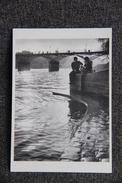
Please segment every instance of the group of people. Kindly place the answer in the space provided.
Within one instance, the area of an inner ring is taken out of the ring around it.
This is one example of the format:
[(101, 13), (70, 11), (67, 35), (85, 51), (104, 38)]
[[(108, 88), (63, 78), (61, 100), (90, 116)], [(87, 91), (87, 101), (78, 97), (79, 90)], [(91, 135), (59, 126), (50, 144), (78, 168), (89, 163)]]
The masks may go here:
[(82, 62), (78, 61), (78, 58), (76, 57), (74, 57), (74, 60), (71, 65), (72, 69), (71, 73), (70, 74), (70, 84), (74, 84), (75, 79), (75, 75), (78, 73), (81, 73), (83, 70), (83, 73), (91, 72), (92, 70), (92, 63), (89, 58), (90, 57), (85, 57), (84, 60), (85, 64), (84, 62), (84, 66)]

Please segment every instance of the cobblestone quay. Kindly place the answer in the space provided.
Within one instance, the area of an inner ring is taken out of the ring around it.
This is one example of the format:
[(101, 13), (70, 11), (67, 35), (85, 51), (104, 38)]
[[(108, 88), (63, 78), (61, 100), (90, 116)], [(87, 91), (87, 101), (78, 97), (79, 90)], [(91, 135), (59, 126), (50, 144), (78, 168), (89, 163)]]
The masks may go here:
[[(98, 105), (100, 101), (94, 100), (93, 99), (89, 97), (88, 99), (84, 98), (85, 102), (87, 99), (88, 105), (88, 111), (86, 115), (82, 118), (81, 123), (70, 142), (68, 146), (65, 150), (61, 157), (62, 162), (63, 161), (69, 161), (73, 160), (74, 161), (93, 162), (109, 162), (109, 121), (107, 105), (107, 100), (105, 100), (101, 99), (101, 106)], [(102, 108), (104, 105), (104, 111), (103, 108)]]

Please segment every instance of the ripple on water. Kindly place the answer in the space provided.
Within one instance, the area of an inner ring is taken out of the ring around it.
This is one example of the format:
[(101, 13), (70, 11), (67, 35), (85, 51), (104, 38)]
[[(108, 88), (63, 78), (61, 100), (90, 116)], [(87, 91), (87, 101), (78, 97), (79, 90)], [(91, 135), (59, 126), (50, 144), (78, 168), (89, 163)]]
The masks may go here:
[[(47, 69), (42, 69), (40, 70), (32, 70), (29, 72), (16, 72), (16, 79), (15, 116), (15, 160), (26, 161), (34, 160), (39, 161), (55, 161), (53, 160), (61, 161), (93, 161), (97, 160), (106, 161), (108, 160), (109, 132), (109, 121), (108, 112), (105, 105), (100, 102), (90, 99), (90, 103), (88, 112), (86, 116), (84, 116), (86, 110), (81, 103), (78, 102), (65, 97), (51, 95), (54, 91), (68, 94), (69, 90), (69, 86), (68, 75), (69, 71), (66, 69), (64, 70), (62, 69), (58, 72), (53, 73), (48, 71)], [(85, 155), (80, 154), (84, 151)], [(101, 152), (100, 148), (104, 148)], [(106, 152), (102, 151), (106, 149)], [(100, 153), (102, 154), (100, 157)]]

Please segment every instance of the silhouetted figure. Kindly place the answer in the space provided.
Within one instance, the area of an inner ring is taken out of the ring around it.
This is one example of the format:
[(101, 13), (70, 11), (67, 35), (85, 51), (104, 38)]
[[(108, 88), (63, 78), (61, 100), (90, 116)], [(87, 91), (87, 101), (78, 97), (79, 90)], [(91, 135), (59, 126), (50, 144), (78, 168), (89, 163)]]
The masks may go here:
[(74, 84), (75, 80), (75, 76), (78, 72), (79, 74), (83, 68), (83, 62), (82, 64), (79, 60), (78, 62), (78, 58), (76, 57), (74, 57), (74, 60), (71, 65), (72, 69), (72, 72), (70, 74), (70, 84)]
[(85, 58), (84, 70), (87, 72), (91, 72), (92, 70), (92, 63), (89, 59), (89, 57), (85, 57), (84, 60)]

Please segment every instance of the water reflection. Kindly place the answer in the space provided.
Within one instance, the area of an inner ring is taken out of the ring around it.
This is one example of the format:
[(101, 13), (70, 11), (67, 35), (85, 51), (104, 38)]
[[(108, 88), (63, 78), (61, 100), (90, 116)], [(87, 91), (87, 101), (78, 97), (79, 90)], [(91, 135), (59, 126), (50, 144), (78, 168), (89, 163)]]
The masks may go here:
[(79, 102), (74, 100), (70, 100), (69, 103), (69, 107), (68, 105), (69, 109), (69, 113), (70, 119), (76, 119), (77, 122), (77, 118), (78, 119), (82, 118), (85, 113), (86, 113), (87, 107), (83, 104)]

